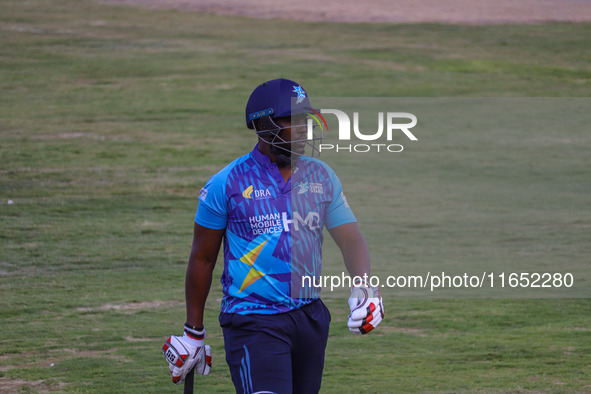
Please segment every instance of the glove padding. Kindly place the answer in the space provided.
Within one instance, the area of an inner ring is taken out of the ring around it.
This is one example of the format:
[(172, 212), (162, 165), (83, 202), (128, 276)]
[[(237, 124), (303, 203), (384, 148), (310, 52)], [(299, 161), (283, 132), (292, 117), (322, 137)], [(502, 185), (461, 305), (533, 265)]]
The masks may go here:
[(185, 325), (185, 331), (182, 337), (176, 336), (170, 336), (163, 346), (163, 353), (169, 364), (169, 368), (172, 375), (172, 380), (174, 384), (182, 384), (190, 371), (195, 368), (196, 373), (203, 375), (209, 375), (211, 367), (211, 349), (209, 345), (204, 345), (205, 329), (197, 331)]
[(355, 334), (365, 334), (373, 330), (382, 320), (384, 316), (384, 310), (382, 298), (377, 287), (370, 287), (364, 285), (356, 287), (352, 287), (351, 296), (348, 301), (351, 312), (349, 316), (348, 323), (349, 330)]

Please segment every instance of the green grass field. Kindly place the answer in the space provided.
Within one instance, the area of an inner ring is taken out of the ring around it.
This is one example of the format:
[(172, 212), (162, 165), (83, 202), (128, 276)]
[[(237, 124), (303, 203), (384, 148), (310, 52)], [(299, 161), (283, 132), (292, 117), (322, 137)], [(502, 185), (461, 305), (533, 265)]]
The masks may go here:
[[(0, 333), (0, 392), (176, 392), (160, 349), (167, 335), (180, 334), (184, 320), (184, 272), (190, 248), (197, 193), (210, 175), (252, 148), (254, 137), (243, 125), (244, 104), (253, 87), (266, 80), (283, 76), (301, 82), (313, 97), (591, 97), (591, 24), (555, 24), (516, 26), (329, 24), (263, 20), (114, 6), (85, 0), (43, 1), (0, 0)], [(346, 328), (346, 299), (329, 295), (326, 300), (333, 316), (322, 392), (591, 392), (591, 305), (589, 301), (590, 211), (589, 126), (527, 135), (493, 134), (462, 130), (428, 134), (402, 154), (365, 163), (327, 155), (339, 172), (371, 248), (374, 271), (383, 274), (424, 261), (443, 270), (473, 263), (479, 268), (511, 261), (558, 272), (574, 266), (583, 286), (577, 298), (501, 297), (434, 297), (406, 296), (383, 290), (387, 319), (370, 336), (353, 337)], [(214, 356), (213, 374), (196, 382), (201, 392), (233, 392), (217, 318), (221, 290), (219, 265), (207, 308), (207, 329)], [(326, 241), (326, 260), (339, 260), (334, 245)]]

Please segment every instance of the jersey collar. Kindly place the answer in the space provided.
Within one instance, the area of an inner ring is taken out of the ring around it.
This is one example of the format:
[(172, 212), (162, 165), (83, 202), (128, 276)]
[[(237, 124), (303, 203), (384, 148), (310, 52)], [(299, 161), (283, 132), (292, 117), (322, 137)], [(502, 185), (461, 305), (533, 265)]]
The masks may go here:
[(257, 143), (251, 153), (252, 157), (263, 167), (267, 169), (273, 178), (280, 189), (284, 193), (288, 193), (291, 189), (291, 176), (290, 178), (287, 183), (286, 183), (277, 166), (275, 163), (272, 163), (270, 158), (259, 151)]
[(267, 168), (270, 168), (274, 167), (274, 163), (271, 162), (270, 158), (259, 151), (259, 144), (257, 143), (254, 148), (252, 152), (253, 157), (258, 163)]

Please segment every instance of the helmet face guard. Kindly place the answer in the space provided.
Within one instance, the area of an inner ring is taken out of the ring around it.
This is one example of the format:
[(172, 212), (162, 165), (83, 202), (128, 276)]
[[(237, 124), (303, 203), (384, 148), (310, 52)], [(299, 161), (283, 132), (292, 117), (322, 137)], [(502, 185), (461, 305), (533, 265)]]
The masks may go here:
[[(271, 152), (276, 155), (280, 155), (293, 158), (304, 155), (309, 149), (309, 156), (317, 157), (321, 154), (318, 146), (322, 141), (324, 137), (324, 129), (321, 125), (319, 133), (317, 130), (319, 125), (314, 123), (314, 119), (308, 116), (301, 116), (308, 114), (303, 114), (292, 117), (292, 121), (290, 126), (279, 126), (272, 117), (267, 115), (259, 118), (259, 129), (252, 119), (254, 129), (259, 137), (271, 146)], [(306, 135), (302, 138), (287, 140), (280, 135), (281, 131), (292, 129), (306, 127)], [(293, 149), (292, 143), (302, 145), (302, 149)]]

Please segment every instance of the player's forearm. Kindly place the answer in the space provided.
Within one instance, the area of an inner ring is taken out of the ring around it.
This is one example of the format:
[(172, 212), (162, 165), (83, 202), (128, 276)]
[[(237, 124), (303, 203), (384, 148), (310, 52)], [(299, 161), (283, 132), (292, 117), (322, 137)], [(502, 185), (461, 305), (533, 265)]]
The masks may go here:
[(329, 229), (329, 232), (341, 250), (344, 260), (345, 265), (351, 277), (359, 276), (362, 277), (365, 275), (369, 276), (370, 272), (370, 259), (368, 246), (363, 236), (360, 231), (356, 222), (351, 222)]
[(187, 317), (187, 323), (192, 326), (198, 327), (203, 325), (203, 318), (205, 305), (211, 286), (213, 269), (215, 265), (215, 261), (214, 263), (199, 260), (192, 257), (188, 265), (185, 284), (185, 290)]
[(366, 241), (361, 235), (348, 241), (341, 249), (342, 254), (344, 259), (345, 265), (350, 276), (353, 277), (357, 276), (362, 277), (365, 275), (370, 276), (370, 259), (368, 247)]

